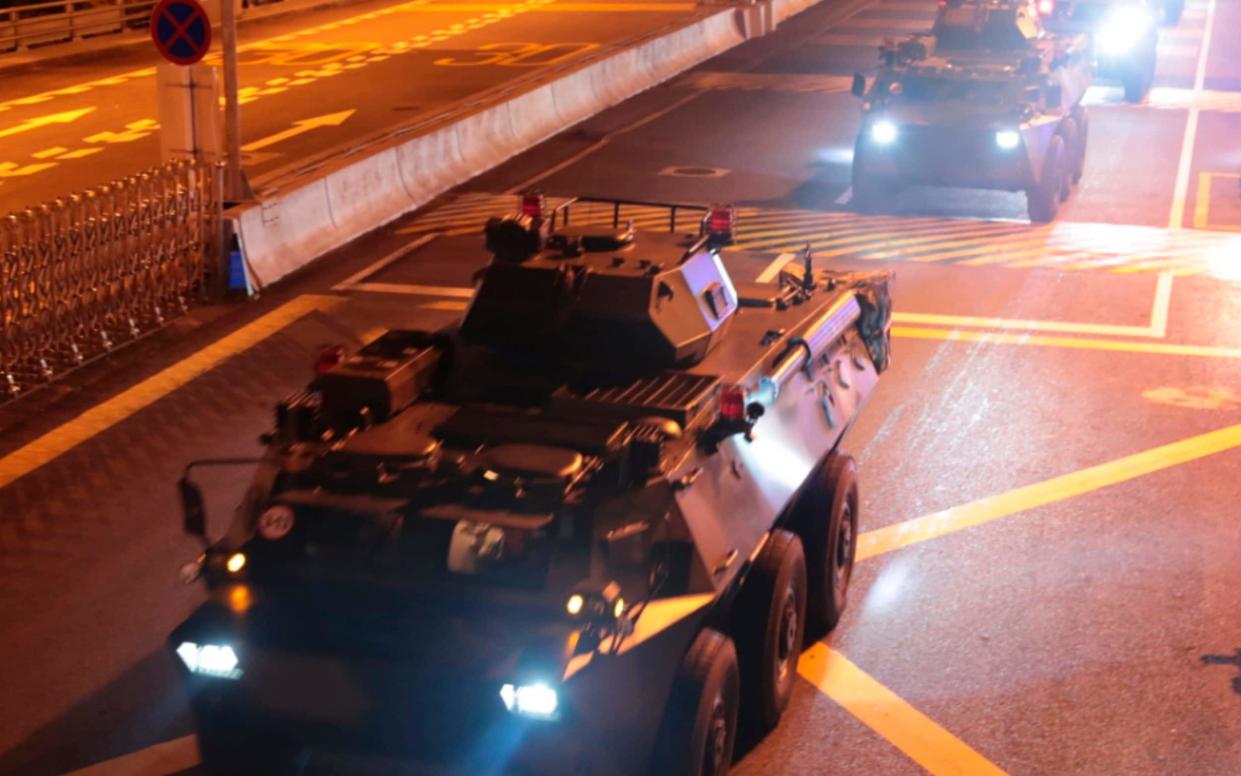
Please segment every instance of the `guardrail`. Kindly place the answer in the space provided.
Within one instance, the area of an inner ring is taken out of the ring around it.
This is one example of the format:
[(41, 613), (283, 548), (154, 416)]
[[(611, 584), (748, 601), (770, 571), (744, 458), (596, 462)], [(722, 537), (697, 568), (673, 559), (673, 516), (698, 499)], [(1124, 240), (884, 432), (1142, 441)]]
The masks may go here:
[(218, 268), (212, 259), (220, 254), (221, 175), (215, 166), (183, 160), (33, 208), (15, 212), (0, 220), (0, 402), (60, 377), (84, 363), (161, 327), (166, 321), (186, 311), (195, 294), (203, 295)]
[(29, 3), (0, 8), (0, 52), (24, 50), (41, 46), (144, 28), (148, 25), (155, 0), (89, 0), (69, 1), (61, 0), (57, 2)]

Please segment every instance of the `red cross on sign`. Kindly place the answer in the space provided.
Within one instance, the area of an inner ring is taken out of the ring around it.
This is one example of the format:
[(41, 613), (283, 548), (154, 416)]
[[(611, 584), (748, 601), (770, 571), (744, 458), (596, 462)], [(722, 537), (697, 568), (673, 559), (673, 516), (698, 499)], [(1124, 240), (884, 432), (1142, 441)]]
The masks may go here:
[(150, 26), (152, 38), (159, 53), (172, 64), (191, 65), (201, 61), (211, 46), (211, 25), (203, 8), (197, 0), (160, 0), (152, 10)]

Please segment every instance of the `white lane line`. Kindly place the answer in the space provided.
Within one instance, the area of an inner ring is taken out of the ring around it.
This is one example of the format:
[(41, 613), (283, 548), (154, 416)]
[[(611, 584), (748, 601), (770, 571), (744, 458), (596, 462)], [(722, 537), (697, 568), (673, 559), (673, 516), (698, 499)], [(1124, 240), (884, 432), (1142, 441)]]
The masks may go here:
[(403, 257), (427, 244), (436, 238), (438, 233), (425, 234), (395, 250), (341, 282), (333, 286), (331, 290), (340, 291), (350, 290), (363, 279), (374, 274)]
[(756, 282), (764, 283), (769, 282), (775, 278), (783, 267), (796, 258), (798, 254), (789, 252), (780, 254), (756, 277)]
[(1169, 271), (1161, 271), (1158, 276), (1152, 310), (1150, 328), (1151, 335), (1161, 339), (1166, 337), (1173, 280), (1173, 274)]
[(347, 290), (380, 293), (401, 294), (423, 296), (435, 296), (465, 298), (471, 298), (474, 293), (474, 288), (434, 286), (410, 284), (376, 283), (356, 283)]
[(64, 776), (165, 776), (192, 768), (201, 762), (195, 734), (160, 743), (144, 749), (72, 772)]
[(1210, 0), (1207, 10), (1207, 14), (1195, 78), (1194, 89), (1195, 99), (1190, 103), (1174, 189), (1174, 195), (1168, 225), (1170, 229), (1179, 229), (1183, 226), (1199, 113), (1196, 97), (1200, 95), (1204, 89), (1207, 63), (1212, 34), (1215, 8), (1215, 0)]

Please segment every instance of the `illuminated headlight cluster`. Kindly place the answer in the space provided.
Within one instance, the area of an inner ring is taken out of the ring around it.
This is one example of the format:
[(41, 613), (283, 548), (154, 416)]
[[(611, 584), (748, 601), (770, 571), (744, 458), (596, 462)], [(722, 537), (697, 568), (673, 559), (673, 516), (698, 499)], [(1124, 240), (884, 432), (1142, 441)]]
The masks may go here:
[(176, 652), (191, 673), (218, 678), (238, 680), (242, 674), (237, 655), (231, 646), (224, 644), (198, 644), (191, 642), (183, 642), (177, 647)]
[(995, 137), (995, 141), (998, 148), (1007, 151), (1017, 148), (1021, 140), (1019, 132), (1012, 130), (1001, 130), (996, 132)]
[(522, 716), (540, 719), (554, 719), (557, 715), (559, 708), (558, 692), (553, 688), (542, 682), (530, 684), (504, 684), (500, 691), (501, 698), (509, 712)]
[(872, 124), (870, 132), (871, 140), (878, 145), (888, 145), (894, 142), (898, 136), (898, 130), (896, 125), (889, 121), (885, 120), (881, 120)]
[(1145, 10), (1140, 7), (1131, 5), (1122, 5), (1114, 8), (1107, 18), (1097, 38), (1099, 46), (1105, 53), (1112, 55), (1120, 55), (1128, 52), (1147, 35), (1154, 22), (1153, 17)]

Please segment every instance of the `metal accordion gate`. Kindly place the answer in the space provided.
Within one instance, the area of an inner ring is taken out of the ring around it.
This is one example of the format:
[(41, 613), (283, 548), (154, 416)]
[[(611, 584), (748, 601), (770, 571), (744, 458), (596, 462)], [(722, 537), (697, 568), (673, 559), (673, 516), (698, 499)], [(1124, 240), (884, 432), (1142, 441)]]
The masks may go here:
[(220, 173), (215, 165), (181, 160), (35, 207), (15, 212), (0, 220), (0, 401), (56, 379), (82, 364), (161, 327), (168, 320), (185, 312), (194, 298), (202, 295), (217, 268), (221, 220)]

